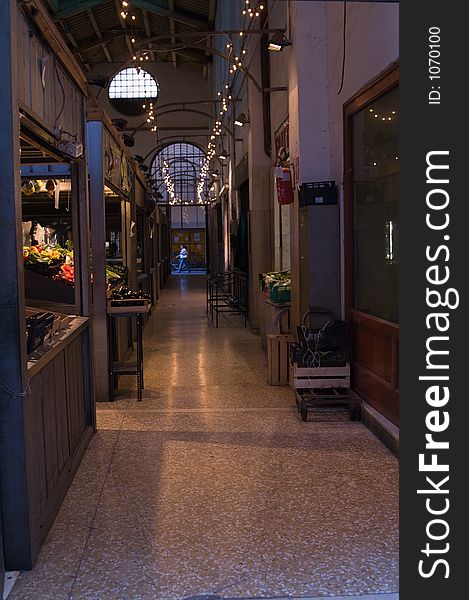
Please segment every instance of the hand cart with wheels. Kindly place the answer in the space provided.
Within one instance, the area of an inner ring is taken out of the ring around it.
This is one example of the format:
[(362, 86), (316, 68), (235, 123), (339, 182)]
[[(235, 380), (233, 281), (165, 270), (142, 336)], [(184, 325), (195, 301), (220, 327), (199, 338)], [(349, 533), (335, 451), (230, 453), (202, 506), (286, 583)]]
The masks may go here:
[[(299, 329), (299, 336), (303, 337), (303, 349), (307, 345), (309, 349), (305, 354), (301, 365), (291, 359), (290, 366), (290, 382), (295, 394), (296, 404), (303, 421), (307, 421), (309, 412), (313, 412), (317, 420), (329, 420), (332, 416), (341, 417), (347, 410), (350, 420), (359, 420), (361, 413), (361, 399), (350, 387), (350, 365), (348, 361), (348, 344), (346, 338), (341, 345), (338, 340), (332, 341), (332, 345), (343, 346), (334, 348), (329, 352), (324, 344), (326, 327), (331, 323), (337, 323), (336, 317), (329, 311), (320, 307), (315, 307), (303, 316), (303, 327)], [(316, 320), (316, 326), (320, 322), (318, 327), (308, 332), (313, 338), (313, 348), (306, 336), (306, 322), (314, 316)], [(335, 359), (338, 364), (333, 365)]]

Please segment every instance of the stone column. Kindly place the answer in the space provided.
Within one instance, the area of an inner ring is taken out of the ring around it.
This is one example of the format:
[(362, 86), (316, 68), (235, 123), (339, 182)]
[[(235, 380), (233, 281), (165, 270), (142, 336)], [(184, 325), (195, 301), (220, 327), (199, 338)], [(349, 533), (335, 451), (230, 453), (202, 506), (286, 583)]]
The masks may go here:
[[(325, 2), (312, 2), (300, 0), (291, 4), (291, 21), (293, 44), (290, 49), (289, 80), (289, 97), (290, 149), (291, 161), (294, 166), (297, 185), (304, 182), (330, 180), (330, 143), (329, 120), (327, 36), (327, 15)], [(295, 194), (295, 200), (290, 209), (290, 242), (292, 281), (292, 321), (293, 327), (299, 322), (307, 304), (304, 296), (306, 288), (311, 282), (305, 281), (306, 275), (302, 263), (305, 259), (306, 248), (300, 241), (303, 219), (299, 207), (297, 191)]]
[[(259, 330), (258, 273), (272, 270), (273, 256), (273, 203), (272, 180), (272, 160), (264, 151), (262, 95), (250, 80), (248, 86), (249, 128), (248, 143), (249, 175), (249, 235), (250, 257), (250, 284), (249, 299), (251, 328), (255, 331)], [(260, 55), (257, 50), (250, 67), (250, 71), (257, 81), (261, 81), (260, 70)]]

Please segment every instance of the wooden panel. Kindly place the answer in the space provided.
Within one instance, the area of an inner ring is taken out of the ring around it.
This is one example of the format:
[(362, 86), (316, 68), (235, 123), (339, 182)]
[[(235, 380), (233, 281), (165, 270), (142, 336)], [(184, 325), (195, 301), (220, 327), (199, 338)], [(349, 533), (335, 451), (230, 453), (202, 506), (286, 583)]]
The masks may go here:
[[(83, 92), (79, 87), (82, 81), (72, 80), (70, 76), (46, 43), (34, 33), (24, 16), (20, 10), (18, 22), (18, 43), (19, 59), (17, 64), (19, 89), (18, 98), (31, 114), (41, 120), (46, 128), (52, 133), (59, 124), (63, 129), (77, 135), (77, 141), (83, 142), (84, 120), (84, 109), (82, 105)], [(42, 78), (44, 68), (44, 86)]]
[(392, 339), (368, 328), (361, 326), (355, 328), (354, 337), (353, 356), (353, 360), (361, 364), (369, 370), (391, 383), (392, 373)]
[(31, 393), (25, 397), (24, 411), (25, 415), (25, 438), (31, 446), (28, 453), (28, 477), (30, 534), (31, 538), (30, 544), (33, 549), (38, 549), (41, 541), (42, 516), (47, 508), (47, 489), (46, 466), (44, 447), (44, 428), (42, 406), (43, 391), (42, 386), (42, 378), (39, 373), (30, 383)]
[(352, 364), (352, 387), (358, 394), (367, 400), (370, 405), (395, 424), (399, 425), (399, 399), (398, 390), (394, 389), (379, 379), (371, 372), (358, 363)]
[(83, 356), (82, 339), (78, 338), (66, 350), (65, 355), (67, 390), (68, 416), (70, 447), (72, 455), (78, 445), (86, 425), (85, 413), (84, 380), (84, 371)]
[(398, 349), (399, 327), (395, 325), (356, 311), (350, 311), (350, 317), (352, 325), (352, 387), (377, 410), (397, 425), (399, 421), (398, 362)]
[(117, 348), (117, 352), (118, 360), (121, 361), (126, 360), (129, 354), (129, 348), (130, 344), (129, 335), (129, 323), (130, 319), (126, 317), (115, 319), (116, 326)]
[(25, 76), (28, 72), (30, 66), (29, 51), (30, 46), (29, 39), (28, 28), (25, 20), (21, 19), (18, 23), (19, 28), (17, 40), (18, 42), (18, 61), (17, 66), (19, 77), (17, 78), (18, 88), (18, 94), (19, 100), (28, 105), (30, 101), (28, 85), (29, 83), (29, 78)]
[(47, 492), (48, 496), (52, 494), (59, 475), (57, 441), (57, 432), (55, 406), (55, 377), (54, 362), (47, 365), (41, 373), (42, 389), (42, 406), (43, 428), (43, 435), (45, 459)]
[[(78, 337), (72, 338), (70, 342), (31, 379), (31, 394), (25, 397), (25, 436), (27, 440), (29, 517), (31, 554), (33, 562), (62, 502), (63, 498), (77, 468), (92, 432), (90, 412), (91, 398), (89, 384), (85, 383), (84, 376), (89, 358), (83, 353), (83, 341), (88, 332), (84, 328)], [(84, 416), (88, 405), (88, 417)]]
[[(73, 55), (62, 36), (57, 29), (42, 0), (28, 0), (28, 2), (22, 3), (23, 10), (27, 11), (44, 38), (46, 39), (48, 44), (47, 51), (57, 57), (61, 62), (63, 66), (73, 80), (75, 85), (83, 94), (87, 94), (86, 78)], [(26, 20), (21, 10), (18, 10), (18, 20)]]
[(63, 470), (70, 456), (70, 450), (69, 429), (67, 405), (65, 366), (65, 358), (63, 353), (54, 360), (55, 394), (55, 418), (57, 441), (58, 471), (59, 475)]

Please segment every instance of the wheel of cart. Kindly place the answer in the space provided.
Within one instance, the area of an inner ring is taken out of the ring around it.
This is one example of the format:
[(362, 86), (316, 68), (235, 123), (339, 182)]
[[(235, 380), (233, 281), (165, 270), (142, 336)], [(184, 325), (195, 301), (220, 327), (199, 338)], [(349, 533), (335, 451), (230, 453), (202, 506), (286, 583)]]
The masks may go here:
[[(322, 307), (314, 307), (303, 316), (302, 325), (298, 330), (300, 348), (308, 348), (303, 357), (307, 361), (308, 366), (298, 364), (291, 360), (291, 374), (290, 381), (295, 393), (296, 405), (303, 421), (308, 421), (308, 413), (314, 411), (319, 420), (328, 420), (332, 415), (343, 416), (344, 410), (348, 410), (348, 416), (350, 420), (359, 420), (361, 416), (361, 399), (350, 387), (350, 366), (348, 360), (348, 341), (345, 334), (343, 360), (341, 364), (329, 366), (321, 366), (321, 353), (317, 351), (320, 341), (324, 350), (324, 336), (321, 340), (321, 336), (329, 324), (337, 322), (336, 316), (330, 311)], [(316, 347), (311, 349), (308, 337), (308, 329), (316, 343)]]
[(295, 389), (295, 394), (297, 407), (303, 421), (307, 421), (309, 412), (314, 412), (318, 420), (324, 421), (331, 420), (343, 420), (347, 418), (353, 421), (360, 420), (361, 416), (361, 400), (358, 395), (349, 388), (312, 388), (308, 390), (302, 389)]

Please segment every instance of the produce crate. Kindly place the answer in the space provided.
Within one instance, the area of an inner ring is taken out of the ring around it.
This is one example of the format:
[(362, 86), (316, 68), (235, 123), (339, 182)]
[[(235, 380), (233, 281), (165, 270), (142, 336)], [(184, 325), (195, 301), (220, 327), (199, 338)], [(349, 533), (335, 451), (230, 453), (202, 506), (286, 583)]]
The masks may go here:
[(333, 367), (322, 367), (314, 368), (299, 367), (293, 363), (290, 367), (290, 384), (295, 389), (331, 388), (350, 388), (350, 365), (348, 361), (345, 366)]
[(287, 303), (291, 302), (291, 284), (283, 284), (276, 283), (269, 285), (269, 298), (272, 302), (277, 303)]
[(112, 314), (143, 313), (148, 313), (151, 308), (151, 304), (149, 300), (145, 299), (127, 299), (125, 300), (108, 300), (107, 305), (107, 313)]
[(289, 344), (294, 340), (293, 336), (289, 334), (284, 335), (278, 334), (280, 335), (267, 335), (267, 342), (268, 364), (268, 384), (275, 386), (288, 385), (289, 381)]

